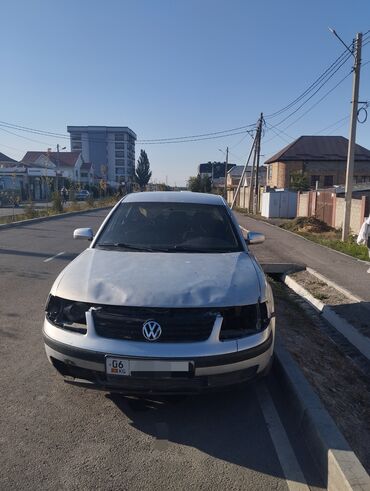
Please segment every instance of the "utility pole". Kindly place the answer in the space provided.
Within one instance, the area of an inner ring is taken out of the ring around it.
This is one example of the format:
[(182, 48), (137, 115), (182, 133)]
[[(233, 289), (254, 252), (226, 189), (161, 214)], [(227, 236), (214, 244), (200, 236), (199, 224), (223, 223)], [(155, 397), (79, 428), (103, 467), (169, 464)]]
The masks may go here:
[(255, 166), (256, 166), (257, 147), (258, 133), (258, 127), (257, 130), (254, 142), (254, 151), (253, 162), (250, 177), (249, 187), (248, 208), (248, 212), (249, 212), (253, 211), (254, 191)]
[(255, 140), (255, 149), (253, 163), (250, 180), (249, 193), (249, 202), (248, 211), (251, 212), (256, 213), (256, 199), (258, 192), (258, 181), (260, 150), (261, 131), (262, 127), (263, 115), (262, 112), (260, 118), (258, 122)]
[(59, 185), (58, 187), (59, 182), (58, 178), (59, 166), (59, 144), (57, 144), (57, 156), (56, 173), (56, 191), (58, 194), (59, 190)]
[(224, 175), (224, 197), (227, 203), (227, 177), (228, 163), (229, 147), (227, 147), (226, 152), (225, 172)]
[(257, 136), (256, 151), (256, 165), (255, 186), (255, 198), (253, 204), (253, 213), (256, 214), (257, 212), (258, 205), (259, 201), (259, 165), (260, 159), (261, 139), (262, 131), (263, 117), (263, 113), (261, 113), (259, 123)]
[(353, 184), (353, 176), (355, 157), (356, 131), (358, 106), (361, 59), (362, 33), (357, 33), (356, 38), (354, 52), (355, 62), (354, 60), (353, 74), (352, 107), (347, 160), (346, 176), (345, 189), (345, 207), (342, 231), (342, 241), (347, 240), (350, 229), (350, 223), (351, 207)]
[(231, 209), (233, 209), (239, 193), (241, 185), (243, 181), (250, 159), (256, 143), (256, 136), (251, 147), (250, 152), (245, 164), (239, 183), (237, 189), (233, 198), (233, 203), (232, 201)]

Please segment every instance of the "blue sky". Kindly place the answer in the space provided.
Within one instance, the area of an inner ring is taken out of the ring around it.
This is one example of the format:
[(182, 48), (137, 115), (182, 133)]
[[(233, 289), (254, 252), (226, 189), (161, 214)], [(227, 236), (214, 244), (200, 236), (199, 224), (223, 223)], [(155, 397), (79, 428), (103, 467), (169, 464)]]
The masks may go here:
[[(302, 92), (342, 53), (344, 48), (328, 29), (331, 25), (348, 44), (357, 32), (370, 30), (370, 1), (357, 0), (356, 5), (347, 0), (145, 0), (2, 0), (0, 104), (0, 121), (66, 134), (66, 125), (127, 125), (137, 133), (139, 139), (164, 138), (215, 132), (256, 122), (261, 111), (268, 114), (282, 108)], [(188, 176), (195, 174), (198, 163), (224, 158), (219, 149), (230, 147), (230, 161), (243, 164), (252, 139), (242, 134), (216, 140), (159, 145), (137, 144), (137, 156), (142, 147), (148, 152), (154, 179), (179, 185), (184, 184)], [(303, 108), (279, 127), (283, 134), (267, 129), (262, 144), (262, 161), (302, 134), (314, 134), (349, 114), (352, 82), (350, 76), (316, 107), (294, 124), (288, 126), (350, 71), (352, 63), (350, 59), (324, 88)], [(10, 134), (0, 129), (0, 151), (14, 158), (21, 158), (26, 151), (55, 147), (57, 143), (70, 145), (67, 140), (19, 132)], [(370, 55), (370, 44), (363, 48), (363, 68), (361, 78), (361, 101), (370, 99)], [(357, 142), (370, 148), (370, 117), (368, 122), (359, 126)], [(341, 134), (348, 137), (348, 119), (320, 134)], [(279, 123), (282, 117), (269, 120), (270, 125)]]

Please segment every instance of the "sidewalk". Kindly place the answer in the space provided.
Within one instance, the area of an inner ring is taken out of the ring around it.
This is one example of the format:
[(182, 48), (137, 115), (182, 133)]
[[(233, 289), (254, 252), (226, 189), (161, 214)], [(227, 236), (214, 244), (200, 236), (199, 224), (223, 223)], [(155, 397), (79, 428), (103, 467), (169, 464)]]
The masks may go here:
[[(359, 334), (361, 339), (357, 349), (367, 345), (370, 337), (370, 276), (367, 272), (369, 264), (325, 247), (273, 225), (236, 213), (240, 225), (249, 230), (263, 233), (266, 238), (265, 243), (250, 248), (260, 263), (295, 263), (310, 268), (323, 276), (329, 283), (331, 282), (347, 291), (353, 297), (337, 302), (325, 302), (333, 314), (339, 316), (334, 322), (336, 329), (348, 332), (354, 329)], [(355, 334), (356, 340), (359, 335)]]
[(239, 213), (235, 213), (238, 221), (241, 226), (247, 229), (265, 234), (266, 239), (263, 244), (252, 247), (253, 252), (261, 263), (271, 262), (276, 263), (298, 263), (310, 267), (348, 291), (370, 305), (370, 274), (367, 274), (368, 264), (315, 243), (268, 223), (244, 216)]

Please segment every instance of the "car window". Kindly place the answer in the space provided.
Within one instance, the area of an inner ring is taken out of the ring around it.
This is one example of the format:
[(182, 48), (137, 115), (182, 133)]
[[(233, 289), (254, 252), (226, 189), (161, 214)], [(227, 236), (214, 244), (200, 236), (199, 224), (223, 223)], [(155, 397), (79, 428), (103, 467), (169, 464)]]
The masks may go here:
[(224, 206), (187, 203), (140, 202), (134, 203), (127, 203), (123, 202), (117, 209), (98, 238), (96, 246), (102, 247), (141, 248), (174, 252), (231, 252), (243, 250), (231, 219)]

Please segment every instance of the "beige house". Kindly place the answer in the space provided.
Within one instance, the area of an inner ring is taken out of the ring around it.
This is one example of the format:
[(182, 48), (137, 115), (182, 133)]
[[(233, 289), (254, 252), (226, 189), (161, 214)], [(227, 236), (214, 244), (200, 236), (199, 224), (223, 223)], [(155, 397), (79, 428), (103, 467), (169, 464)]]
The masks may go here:
[[(267, 167), (267, 186), (281, 188), (289, 188), (294, 175), (299, 174), (305, 175), (311, 188), (320, 187), (318, 188), (332, 187), (336, 185), (343, 185), (345, 182), (348, 140), (341, 136), (301, 136), (269, 159), (264, 163)], [(354, 183), (360, 183), (370, 182), (370, 150), (356, 144), (355, 156)]]
[[(244, 170), (244, 165), (237, 165), (230, 169), (227, 173), (227, 188), (230, 189), (236, 188), (239, 184), (242, 174)], [(260, 165), (259, 170), (258, 181), (260, 186), (264, 186), (266, 183), (266, 167)], [(252, 166), (248, 166), (245, 173), (243, 181), (241, 185), (243, 187), (248, 187), (250, 183), (251, 176), (252, 170)]]

